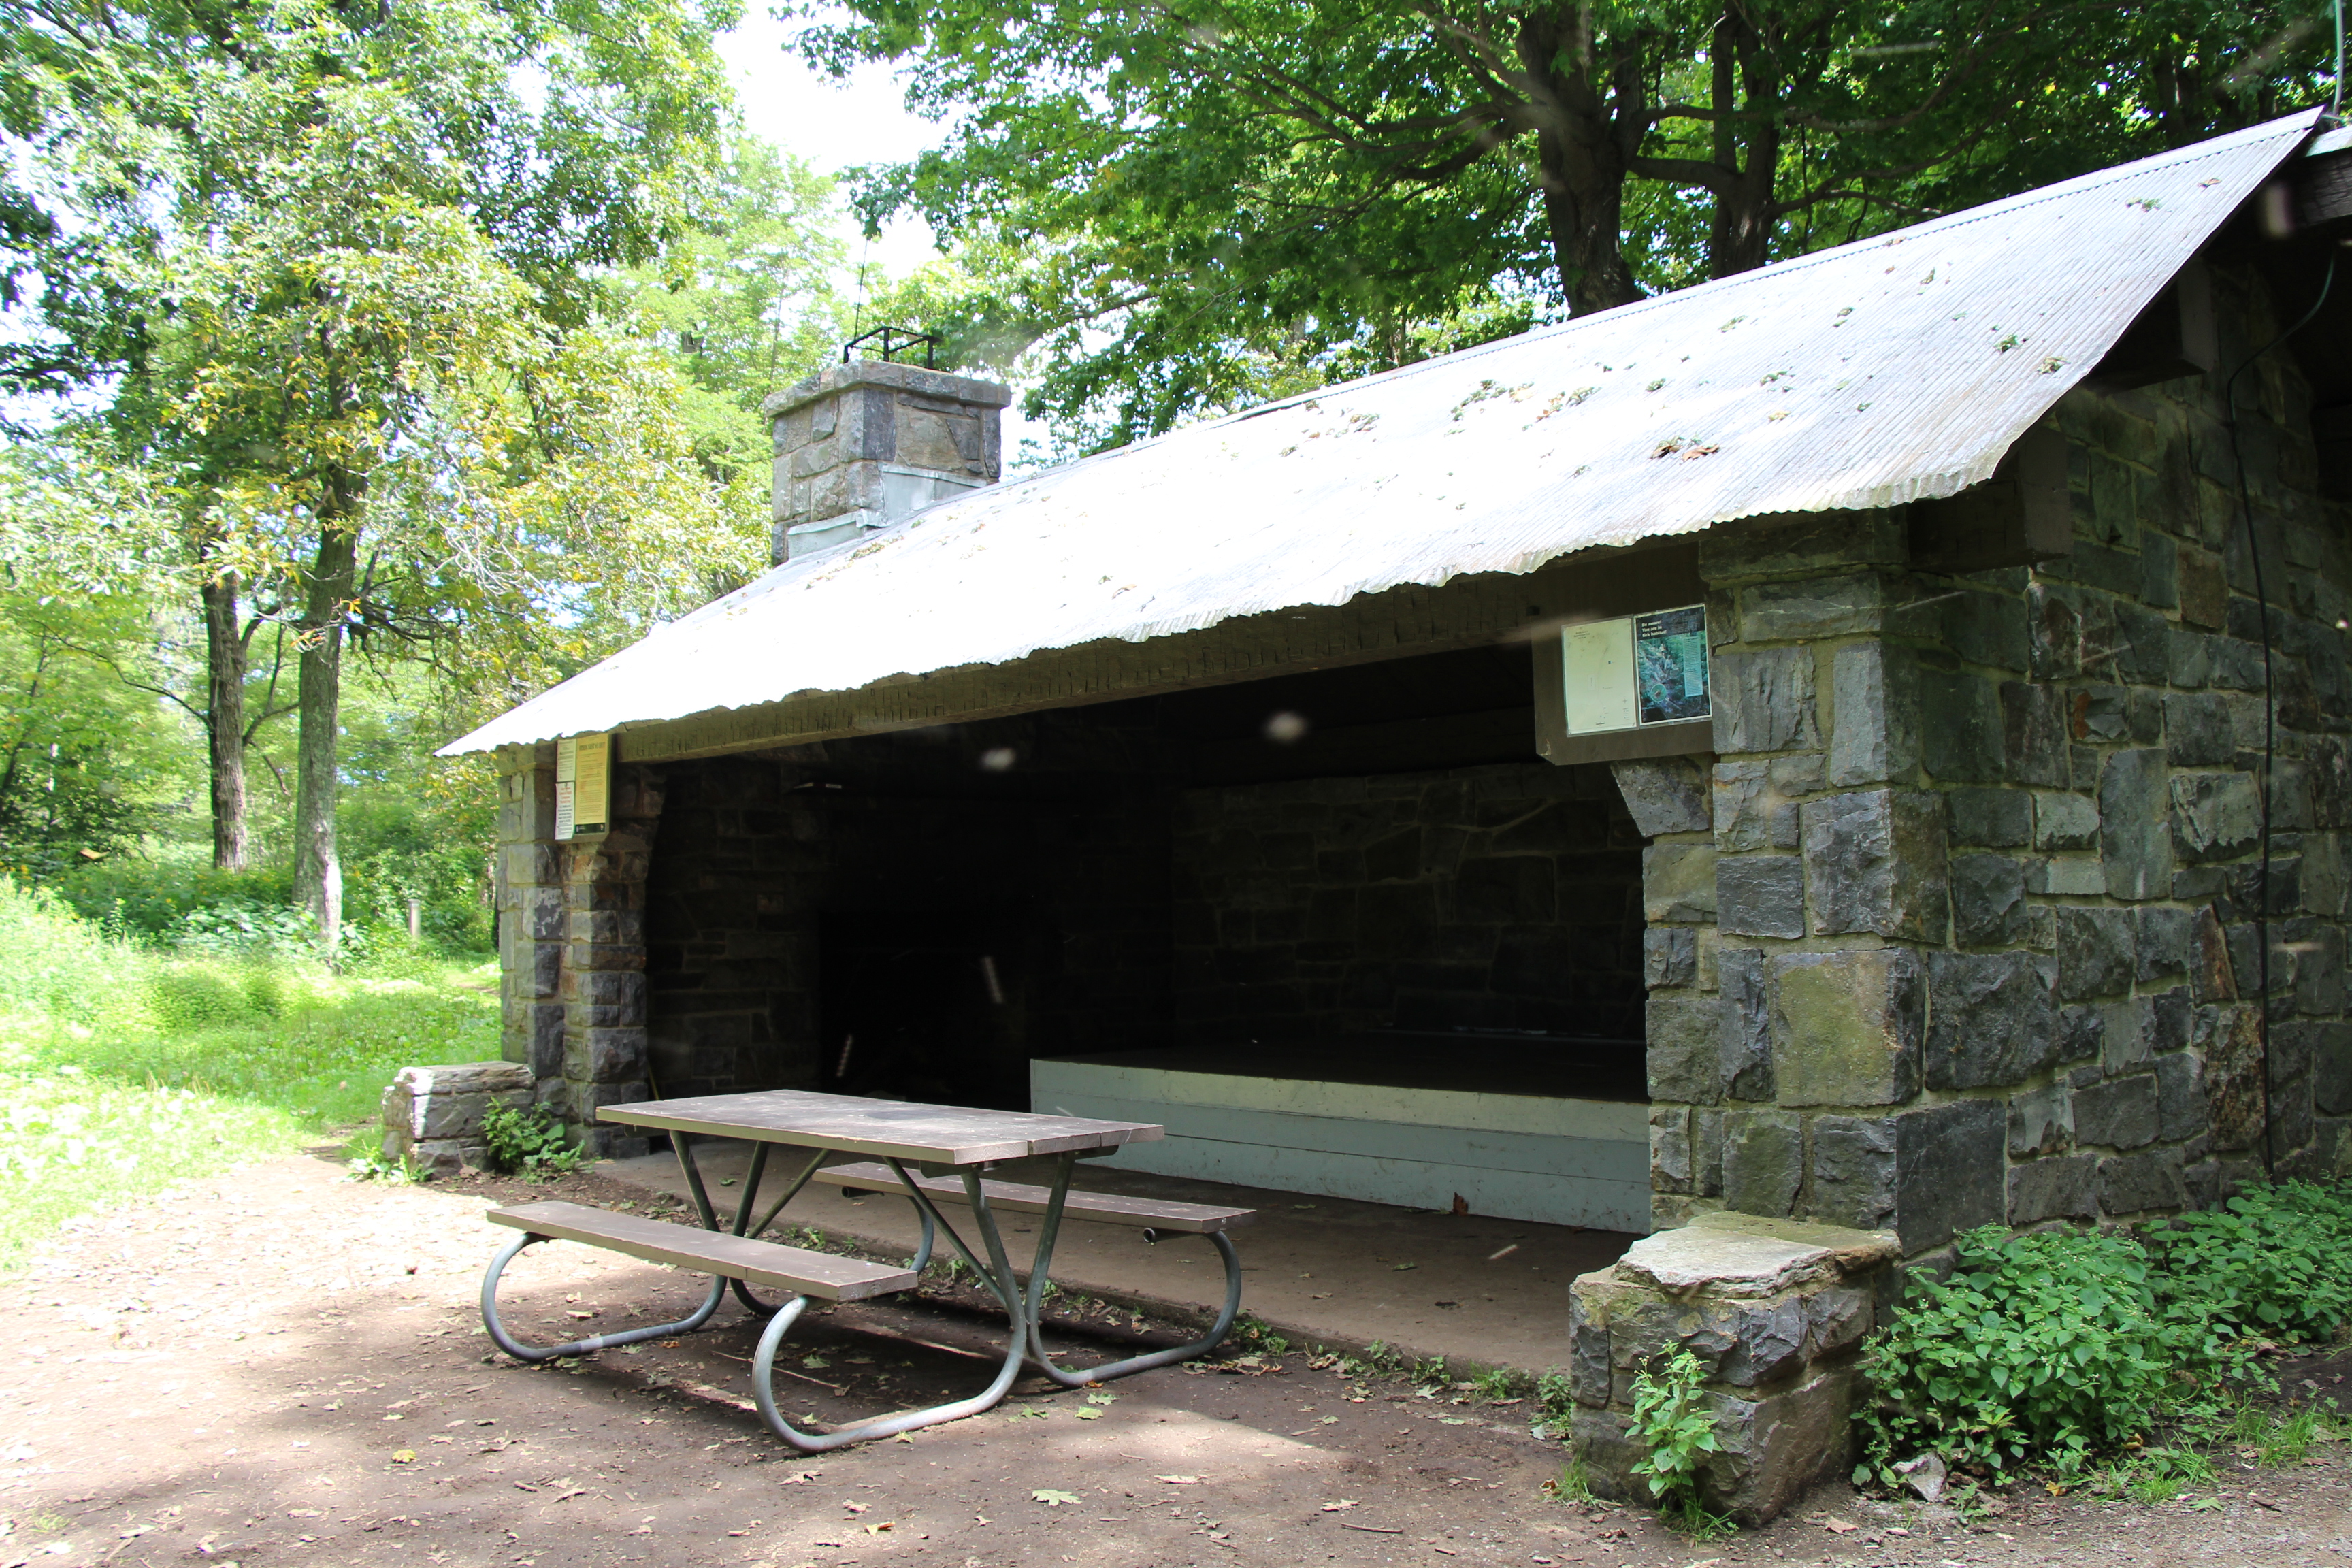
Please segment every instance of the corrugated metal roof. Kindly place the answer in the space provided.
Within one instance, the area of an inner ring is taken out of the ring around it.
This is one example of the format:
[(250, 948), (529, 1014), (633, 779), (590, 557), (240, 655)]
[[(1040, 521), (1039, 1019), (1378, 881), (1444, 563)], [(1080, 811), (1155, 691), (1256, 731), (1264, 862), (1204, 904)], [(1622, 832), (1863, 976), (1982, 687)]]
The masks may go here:
[(1988, 477), (2008, 447), (2099, 361), (2143, 307), (2313, 129), (2315, 110), (1893, 233), (1212, 422), (936, 505), (861, 545), (790, 562), (463, 738), (449, 753), (628, 727), (1114, 638), (1139, 642), (1241, 616), (1476, 573), (1528, 573), (1567, 552), (1689, 532), (1750, 515), (1878, 506), (1950, 494)]

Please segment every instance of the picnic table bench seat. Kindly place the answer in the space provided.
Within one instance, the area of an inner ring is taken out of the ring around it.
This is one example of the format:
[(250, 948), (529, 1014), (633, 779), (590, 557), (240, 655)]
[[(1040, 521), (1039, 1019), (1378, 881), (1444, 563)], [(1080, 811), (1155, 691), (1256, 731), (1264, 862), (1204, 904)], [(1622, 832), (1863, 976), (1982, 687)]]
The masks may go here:
[(571, 1240), (617, 1251), (644, 1260), (733, 1279), (829, 1300), (857, 1300), (911, 1289), (919, 1281), (916, 1271), (768, 1241), (564, 1202), (546, 1201), (494, 1209), (485, 1215), (490, 1222), (553, 1239)]
[[(1255, 1223), (1255, 1210), (1073, 1190), (1066, 1195), (1065, 1216), (1173, 1233), (1211, 1235)], [(813, 1179), (849, 1193), (872, 1192), (904, 1195), (906, 1189), (891, 1168), (877, 1163), (857, 1163), (821, 1168)], [(1042, 1214), (1049, 1208), (1052, 1193), (1048, 1187), (985, 1179), (979, 1184), (990, 1205), (1010, 1212)], [(933, 1198), (961, 1204), (970, 1202), (962, 1182), (955, 1177), (916, 1177), (914, 1183)]]

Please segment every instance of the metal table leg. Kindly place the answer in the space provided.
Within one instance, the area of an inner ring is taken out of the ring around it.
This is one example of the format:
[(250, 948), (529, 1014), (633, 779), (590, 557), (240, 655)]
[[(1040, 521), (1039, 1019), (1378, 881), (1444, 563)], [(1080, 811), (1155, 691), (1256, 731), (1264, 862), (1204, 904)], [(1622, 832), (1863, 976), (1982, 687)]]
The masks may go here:
[(496, 1289), (505, 1268), (528, 1247), (551, 1238), (527, 1232), (502, 1249), (488, 1270), (480, 1290), (480, 1312), (488, 1333), (499, 1349), (518, 1359), (536, 1363), (629, 1344), (700, 1328), (710, 1319), (725, 1297), (727, 1282), (723, 1278), (713, 1278), (709, 1296), (694, 1314), (674, 1322), (592, 1337), (545, 1349), (527, 1347), (515, 1341), (505, 1329), (496, 1310)]
[[(987, 1410), (1000, 1402), (1021, 1373), (1026, 1346), (1034, 1341), (1033, 1293), (1024, 1291), (1011, 1264), (997, 1222), (976, 1173), (963, 1173), (963, 1179), (988, 1260), (984, 1265), (951, 1226), (948, 1225), (898, 1162), (891, 1161), (892, 1169), (925, 1212), (927, 1251), (931, 1226), (942, 1232), (986, 1281), (1008, 1311), (1006, 1357), (988, 1388), (966, 1400), (878, 1417), (823, 1434), (803, 1432), (787, 1422), (777, 1406), (773, 1388), (774, 1359), (782, 1341), (805, 1307), (806, 1298), (795, 1297), (771, 1319), (752, 1359), (755, 1396), (762, 1419), (774, 1434), (800, 1451), (823, 1452), (958, 1419)], [(1045, 1235), (1058, 1222), (1075, 1159), (1065, 1155), (1059, 1163)]]
[[(1064, 1387), (1081, 1387), (1190, 1359), (1212, 1350), (1226, 1337), (1237, 1315), (1243, 1288), (1237, 1252), (1228, 1237), (1221, 1232), (1209, 1233), (1226, 1268), (1226, 1295), (1222, 1310), (1205, 1336), (1188, 1344), (1148, 1352), (1075, 1372), (1066, 1370), (1053, 1361), (1042, 1342), (1042, 1302), (1063, 1209), (1066, 1164), (1063, 1185), (1056, 1187), (1055, 1197), (1040, 1226), (1038, 1247), (1030, 1276), (1025, 1310), (1031, 1359), (1048, 1378)], [(1157, 1242), (1157, 1235), (1149, 1229), (1144, 1232), (1146, 1242)]]

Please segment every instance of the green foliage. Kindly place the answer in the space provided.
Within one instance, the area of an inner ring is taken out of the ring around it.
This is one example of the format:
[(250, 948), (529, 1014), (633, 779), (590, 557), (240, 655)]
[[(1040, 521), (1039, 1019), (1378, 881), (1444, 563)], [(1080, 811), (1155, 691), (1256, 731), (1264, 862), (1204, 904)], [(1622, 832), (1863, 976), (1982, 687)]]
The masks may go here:
[(2165, 1303), (2148, 1254), (2128, 1235), (2054, 1230), (2011, 1237), (1989, 1226), (1957, 1237), (1953, 1270), (1942, 1282), (1914, 1276), (1916, 1293), (1871, 1346), (1864, 1362), (1879, 1397), (1863, 1415), (1869, 1446), (1859, 1477), (1894, 1487), (1893, 1460), (1926, 1449), (1954, 1462), (2002, 1473), (2040, 1463), (2069, 1476), (2145, 1431), (2159, 1411), (2174, 1407), (2238, 1363), (2219, 1333), (2197, 1313)]
[(1270, 1327), (1254, 1314), (1244, 1311), (1237, 1316), (1228, 1336), (1228, 1342), (1251, 1352), (1267, 1354), (1282, 1354), (1291, 1350), (1291, 1341)]
[(1564, 1437), (1569, 1432), (1576, 1406), (1570, 1379), (1558, 1371), (1546, 1371), (1536, 1379), (1535, 1393), (1540, 1413), (1540, 1424), (1551, 1436)]
[(1527, 1397), (1534, 1389), (1536, 1381), (1525, 1373), (1510, 1368), (1496, 1366), (1480, 1373), (1472, 1379), (1472, 1392), (1481, 1399), (1496, 1403), (1507, 1403)]
[(2352, 1205), (2343, 1194), (2305, 1182), (2290, 1182), (2278, 1186), (2251, 1186), (2215, 1210), (2183, 1215), (2147, 1230), (2144, 1239), (2158, 1261), (2159, 1294), (2184, 1313), (2203, 1315), (2225, 1334), (2257, 1334), (2284, 1340), (2329, 1339), (2352, 1317)]
[(1703, 1390), (1704, 1372), (1693, 1352), (1679, 1348), (1666, 1357), (1664, 1367), (1644, 1367), (1633, 1383), (1633, 1415), (1627, 1429), (1628, 1439), (1648, 1450), (1648, 1457), (1633, 1467), (1633, 1472), (1645, 1478), (1653, 1496), (1660, 1500), (1663, 1512), (1670, 1511), (1687, 1525), (1700, 1525), (1709, 1518), (1697, 1505), (1698, 1469), (1704, 1456), (1719, 1451), (1714, 1413)]
[(501, 1106), (492, 1108), (484, 1118), (484, 1130), (491, 1169), (499, 1173), (534, 1177), (564, 1173), (578, 1169), (588, 1159), (584, 1150), (568, 1141), (564, 1125), (539, 1107), (515, 1108)]
[(373, 1118), (392, 1073), (407, 1065), (488, 1059), (498, 1055), (498, 1013), (490, 990), (461, 990), (458, 972), (445, 964), (425, 978), (331, 973), (311, 958), (269, 955), (185, 957), (111, 937), (54, 895), (0, 880), (0, 1264), (61, 1221), (85, 1209), (140, 1198), (179, 1178), (207, 1173), (240, 1161), (289, 1151)]
[(835, 69), (887, 58), (906, 68), (911, 103), (954, 127), (946, 146), (907, 165), (866, 171), (856, 199), (869, 221), (910, 209), (966, 250), (978, 283), (930, 317), (969, 361), (1024, 363), (1040, 383), (1028, 407), (1078, 449), (1119, 445), (1206, 411), (1233, 408), (1850, 239), (2260, 120), (2326, 96), (2325, 13), (2309, 0), (2223, 7), (2191, 0), (2128, 6), (2010, 0), (1966, 10), (1931, 0), (1866, 6), (1790, 0), (1740, 5), (1464, 3), (1440, 10), (1370, 0), (1189, 0), (1181, 5), (1111, 9), (1068, 0), (851, 0), (846, 8), (800, 4), (810, 57)]

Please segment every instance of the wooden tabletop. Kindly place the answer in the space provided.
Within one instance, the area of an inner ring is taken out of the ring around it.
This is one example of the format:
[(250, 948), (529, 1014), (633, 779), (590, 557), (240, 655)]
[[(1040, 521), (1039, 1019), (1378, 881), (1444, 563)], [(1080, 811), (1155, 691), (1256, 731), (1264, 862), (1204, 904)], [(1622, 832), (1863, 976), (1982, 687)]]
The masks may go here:
[(654, 1129), (738, 1138), (943, 1165), (964, 1166), (1049, 1154), (1108, 1150), (1130, 1142), (1165, 1137), (1162, 1126), (1064, 1116), (885, 1100), (805, 1091), (769, 1091), (605, 1106), (599, 1112), (602, 1120)]

